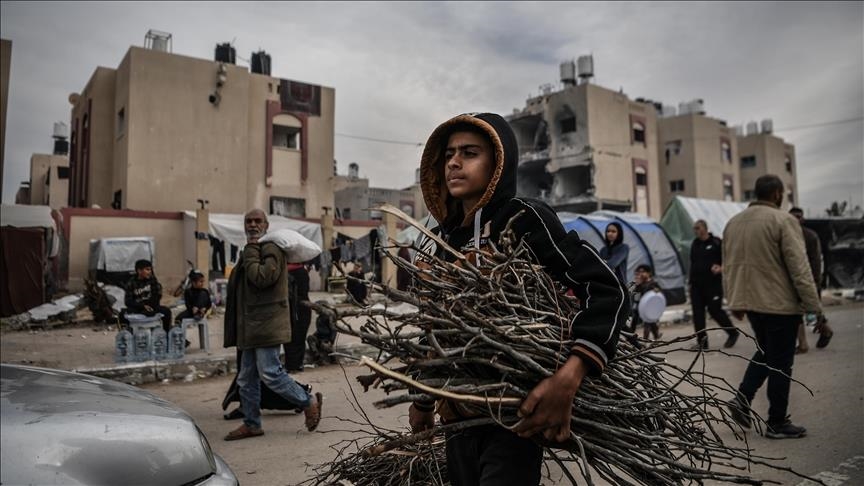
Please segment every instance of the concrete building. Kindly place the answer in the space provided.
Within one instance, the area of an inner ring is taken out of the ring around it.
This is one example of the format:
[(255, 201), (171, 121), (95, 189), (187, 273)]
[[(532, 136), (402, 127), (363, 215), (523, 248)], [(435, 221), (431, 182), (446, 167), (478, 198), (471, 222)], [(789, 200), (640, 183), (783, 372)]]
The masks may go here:
[(53, 209), (59, 209), (67, 206), (68, 197), (69, 163), (68, 156), (64, 154), (32, 154), (30, 167), (29, 204), (49, 206)]
[(7, 116), (8, 98), (10, 75), (12, 41), (5, 39), (0, 39), (0, 200), (2, 200), (3, 176), (4, 172), (5, 142), (6, 120)]
[(742, 134), (737, 138), (740, 167), (741, 181), (744, 201), (755, 200), (753, 193), (756, 179), (764, 174), (773, 174), (779, 176), (783, 181), (786, 194), (786, 202), (791, 206), (801, 204), (798, 196), (797, 167), (795, 152), (795, 147), (772, 133), (773, 129), (771, 120), (762, 120), (761, 127), (754, 121), (747, 124), (746, 134)]
[(241, 213), (252, 207), (258, 207), (288, 217), (320, 218), (323, 207), (333, 207), (332, 178), (335, 99), (335, 89), (270, 76), (270, 55), (253, 52), (251, 69), (234, 64), (234, 48), (224, 43), (216, 48), (215, 62), (170, 53), (171, 34), (150, 31), (144, 48), (130, 47), (117, 69), (98, 67), (81, 93), (72, 94), (69, 206), (161, 211), (173, 211), (196, 208), (196, 200), (208, 200), (212, 212)]
[(734, 129), (727, 127), (725, 122), (705, 115), (702, 100), (692, 102), (679, 104), (680, 113), (665, 107), (658, 121), (659, 168), (661, 183), (661, 204), (664, 209), (675, 195), (715, 200), (741, 201), (741, 183), (737, 157), (738, 147)]
[(636, 212), (656, 218), (661, 217), (660, 175), (658, 171), (657, 116), (655, 107), (647, 103), (632, 101), (624, 94), (590, 83), (593, 73), (593, 60), (586, 56), (579, 58), (578, 83), (575, 62), (566, 62), (561, 65), (561, 88), (557, 89), (551, 85), (542, 86), (540, 95), (528, 99), (524, 108), (515, 110), (507, 119), (516, 134), (520, 150), (518, 194), (544, 200), (557, 210), (586, 213), (601, 209)]
[(425, 216), (427, 213), (420, 189), (417, 183), (405, 189), (370, 188), (368, 178), (359, 177), (359, 165), (351, 162), (348, 175), (336, 175), (333, 179), (334, 198), (337, 217), (344, 220), (361, 220), (381, 219), (381, 215), (376, 211), (370, 211), (369, 209), (384, 203), (388, 203), (399, 208), (404, 212), (415, 219)]

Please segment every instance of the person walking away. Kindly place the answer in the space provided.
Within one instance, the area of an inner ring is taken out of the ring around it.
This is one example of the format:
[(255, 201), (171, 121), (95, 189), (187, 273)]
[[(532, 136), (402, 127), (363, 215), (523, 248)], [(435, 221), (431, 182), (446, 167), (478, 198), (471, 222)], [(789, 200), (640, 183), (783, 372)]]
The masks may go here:
[(780, 210), (784, 193), (783, 183), (777, 176), (769, 174), (758, 178), (755, 184), (756, 201), (731, 219), (725, 228), (723, 246), (726, 277), (724, 284), (733, 314), (739, 321), (746, 315), (752, 327), (758, 346), (746, 370), (735, 396), (729, 403), (729, 409), (734, 420), (747, 429), (752, 424), (751, 405), (756, 393), (767, 379), (767, 393), (769, 405), (766, 437), (773, 439), (797, 438), (806, 436), (806, 429), (791, 422), (788, 414), (790, 384), (795, 353), (797, 329), (803, 312), (821, 313), (821, 307), (807, 258), (801, 226), (792, 215)]
[[(586, 374), (600, 375), (616, 351), (619, 331), (627, 319), (630, 305), (625, 287), (589, 244), (581, 240), (575, 232), (566, 233), (554, 211), (541, 201), (516, 197), (516, 179), (519, 153), (515, 135), (504, 118), (496, 114), (483, 113), (456, 116), (437, 127), (427, 141), (421, 160), (421, 187), (427, 207), (439, 225), (434, 230), (451, 246), (458, 249), (474, 248), (481, 251), (498, 242), (500, 235), (511, 220), (515, 241), (524, 240), (536, 260), (554, 279), (570, 287), (582, 302), (591, 302), (574, 316), (570, 328), (571, 349), (567, 359), (552, 376), (537, 383), (518, 409), (522, 420), (510, 430), (496, 424), (472, 427), (448, 435), (445, 448), (449, 479), (454, 486), (527, 486), (540, 484), (543, 450), (531, 437), (561, 442), (570, 437), (570, 416), (574, 396)], [(409, 423), (415, 432), (434, 426), (435, 403), (420, 401), (409, 406)], [(437, 412), (443, 423), (453, 423), (471, 418), (471, 413), (459, 404), (444, 400), (437, 403)], [(439, 248), (435, 256), (452, 261), (456, 258)]]
[(288, 263), (289, 283), (289, 306), (291, 310), (291, 342), (284, 345), (284, 352), (285, 368), (290, 372), (302, 372), (306, 350), (306, 339), (311, 321), (311, 309), (303, 303), (309, 301), (309, 273), (304, 263)]
[(693, 229), (695, 236), (690, 248), (690, 295), (694, 327), (697, 338), (697, 344), (690, 349), (709, 349), (708, 336), (705, 331), (706, 325), (706, 306), (710, 316), (727, 332), (727, 338), (723, 348), (730, 348), (735, 345), (739, 336), (739, 332), (723, 308), (723, 271), (722, 240), (708, 231), (707, 224), (704, 220), (699, 220), (694, 223)]
[[(804, 215), (803, 210), (797, 207), (793, 207), (789, 212), (797, 219), (802, 229), (807, 257), (820, 300), (821, 302), (822, 262), (822, 254), (820, 241), (817, 233), (804, 225)], [(823, 348), (827, 346), (833, 336), (833, 331), (827, 323), (824, 313), (816, 316), (816, 325), (813, 332), (818, 332), (820, 336), (816, 343), (817, 348)], [(805, 327), (802, 322), (798, 329), (798, 346), (795, 352), (801, 354), (805, 353), (810, 349), (807, 343)]]
[(273, 242), (257, 242), (268, 230), (269, 224), (266, 214), (261, 209), (252, 209), (244, 217), (244, 226), (247, 242), (229, 279), (225, 318), (224, 347), (236, 346), (241, 352), (237, 382), (240, 388), (241, 407), (243, 414), (243, 424), (225, 436), (224, 440), (231, 441), (263, 435), (260, 406), (262, 381), (274, 392), (297, 405), (304, 412), (306, 429), (313, 432), (320, 422), (323, 397), (319, 392), (313, 395), (293, 379), (285, 370), (280, 360), (279, 351), (282, 344), (291, 341), (290, 310), (288, 300), (288, 271), (283, 251)]
[(124, 301), (126, 308), (121, 314), (120, 318), (121, 322), (128, 324), (127, 314), (140, 314), (150, 317), (160, 314), (163, 328), (167, 334), (172, 328), (172, 312), (168, 307), (161, 305), (162, 291), (162, 286), (153, 272), (152, 263), (145, 259), (135, 261), (135, 270), (136, 274), (126, 285)]
[(622, 284), (626, 285), (629, 281), (627, 275), (629, 252), (629, 246), (623, 242), (623, 230), (621, 225), (616, 222), (611, 222), (606, 226), (605, 233), (605, 246), (600, 249), (600, 255), (614, 272)]

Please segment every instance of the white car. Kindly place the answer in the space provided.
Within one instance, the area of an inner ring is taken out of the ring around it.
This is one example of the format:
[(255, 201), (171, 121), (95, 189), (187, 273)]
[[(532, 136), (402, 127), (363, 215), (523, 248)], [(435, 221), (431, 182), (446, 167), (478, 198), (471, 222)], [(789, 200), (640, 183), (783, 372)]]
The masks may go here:
[(0, 371), (0, 485), (185, 485), (224, 486), (239, 484), (236, 477), (224, 461), (212, 452), (206, 438), (189, 415), (169, 402), (132, 386), (87, 375), (51, 369), (2, 364)]

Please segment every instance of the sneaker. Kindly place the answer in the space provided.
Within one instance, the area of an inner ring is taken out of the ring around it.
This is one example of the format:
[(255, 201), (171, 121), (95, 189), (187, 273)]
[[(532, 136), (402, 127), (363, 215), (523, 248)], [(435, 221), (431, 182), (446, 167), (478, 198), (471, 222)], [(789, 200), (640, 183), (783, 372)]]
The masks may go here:
[(733, 347), (736, 343), (739, 337), (739, 332), (735, 332), (734, 334), (729, 335), (729, 336), (724, 344), (724, 348), (729, 348)]
[(777, 439), (781, 439), (800, 438), (806, 436), (806, 429), (803, 427), (797, 426), (791, 423), (787, 418), (784, 423), (777, 425), (768, 424), (765, 434), (766, 438)]
[(727, 403), (727, 407), (733, 420), (743, 428), (748, 429), (752, 427), (752, 417), (750, 413), (750, 408), (746, 401), (738, 396), (737, 396)]
[(819, 339), (817, 340), (816, 347), (821, 349), (826, 347), (830, 342), (830, 341), (833, 336), (833, 331), (830, 331), (827, 333), (823, 331), (820, 335)]
[(224, 441), (231, 441), (260, 436), (264, 435), (264, 431), (260, 428), (252, 426), (251, 427), (243, 424), (236, 429), (232, 431), (224, 437)]

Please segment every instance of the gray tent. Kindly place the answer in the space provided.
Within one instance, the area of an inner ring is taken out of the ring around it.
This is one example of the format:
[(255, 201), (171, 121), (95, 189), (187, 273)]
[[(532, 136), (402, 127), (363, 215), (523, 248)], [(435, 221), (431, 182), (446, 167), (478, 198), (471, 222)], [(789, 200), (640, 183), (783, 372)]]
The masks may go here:
[(630, 250), (628, 262), (628, 279), (632, 279), (637, 265), (648, 264), (654, 269), (655, 278), (663, 289), (668, 304), (672, 305), (686, 302), (684, 269), (678, 253), (672, 241), (657, 222), (640, 214), (608, 211), (597, 211), (587, 215), (580, 215), (572, 213), (558, 213), (559, 218), (567, 231), (575, 230), (583, 240), (587, 241), (598, 250), (604, 245), (604, 235), (606, 226), (613, 221), (621, 224), (624, 234), (624, 242), (629, 245)]

